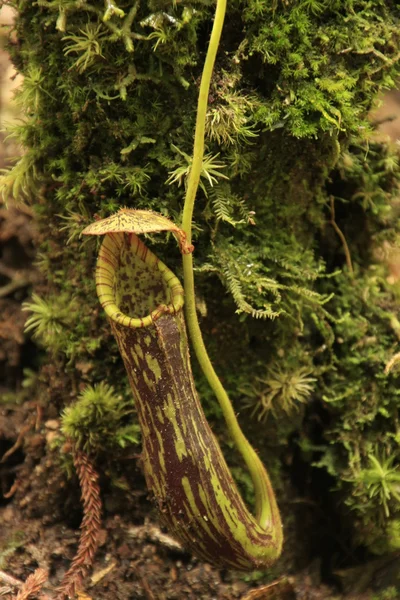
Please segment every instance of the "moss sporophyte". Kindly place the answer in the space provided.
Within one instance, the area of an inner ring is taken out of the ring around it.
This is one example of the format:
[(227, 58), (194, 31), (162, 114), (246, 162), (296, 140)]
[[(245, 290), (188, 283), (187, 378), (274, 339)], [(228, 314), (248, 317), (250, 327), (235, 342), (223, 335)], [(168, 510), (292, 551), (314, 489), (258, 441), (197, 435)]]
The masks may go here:
[[(191, 239), (193, 207), (203, 168), (206, 115), (210, 83), (226, 10), (226, 0), (218, 0), (211, 37), (201, 80), (197, 111), (194, 150), (188, 177), (181, 229), (161, 215), (147, 211), (123, 209), (111, 217), (95, 222), (84, 230), (84, 234), (106, 236), (99, 251), (96, 273), (96, 286), (99, 299), (107, 315), (125, 365), (134, 396), (143, 439), (143, 462), (147, 485), (155, 496), (163, 521), (180, 541), (198, 556), (217, 565), (235, 569), (248, 570), (270, 566), (280, 556), (283, 540), (281, 519), (269, 477), (261, 461), (241, 431), (228, 396), (216, 374), (206, 351), (196, 313)], [(193, 381), (185, 324), (182, 308), (186, 305), (186, 320), (198, 361), (219, 402), (231, 434), (250, 471), (256, 495), (256, 518), (250, 513), (241, 497), (220, 449), (204, 415)], [(146, 247), (136, 234), (170, 230), (178, 239), (183, 258), (184, 290), (175, 275)]]

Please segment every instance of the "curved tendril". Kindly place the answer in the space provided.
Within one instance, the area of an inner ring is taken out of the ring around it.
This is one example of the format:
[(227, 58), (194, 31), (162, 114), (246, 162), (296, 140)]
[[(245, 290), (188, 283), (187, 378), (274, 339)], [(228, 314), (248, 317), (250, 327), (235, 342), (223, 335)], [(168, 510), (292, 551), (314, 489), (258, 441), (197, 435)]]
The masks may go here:
[[(256, 518), (261, 526), (267, 528), (273, 528), (275, 535), (282, 541), (281, 523), (278, 509), (269, 477), (260, 459), (242, 432), (237, 420), (230, 400), (210, 361), (202, 336), (196, 312), (193, 266), (192, 254), (185, 254), (183, 261), (186, 318), (191, 340), (199, 363), (220, 405), (230, 433), (249, 470), (253, 482), (256, 499)], [(211, 36), (202, 75), (198, 101), (192, 166), (189, 175), (183, 212), (182, 227), (187, 237), (187, 243), (191, 245), (192, 229), (192, 219), (195, 200), (200, 178), (204, 153), (205, 124), (211, 78), (221, 35), (226, 9), (226, 0), (217, 0), (217, 4)]]

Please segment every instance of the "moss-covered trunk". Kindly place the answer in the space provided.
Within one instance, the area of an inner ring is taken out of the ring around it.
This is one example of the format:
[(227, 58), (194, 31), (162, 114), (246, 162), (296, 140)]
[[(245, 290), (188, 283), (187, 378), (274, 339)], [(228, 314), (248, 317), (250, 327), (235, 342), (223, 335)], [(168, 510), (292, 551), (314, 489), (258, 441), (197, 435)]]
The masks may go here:
[[(292, 529), (290, 496), (294, 493), (320, 503), (320, 513), (306, 516), (311, 529), (292, 539), (300, 556), (324, 513), (346, 531), (346, 544), (378, 553), (400, 548), (398, 380), (395, 368), (385, 374), (385, 366), (398, 350), (400, 324), (397, 319), (399, 283), (388, 271), (398, 243), (398, 156), (392, 147), (376, 142), (367, 116), (381, 90), (393, 86), (400, 65), (400, 10), (396, 2), (377, 0), (290, 0), (234, 0), (230, 1), (209, 98), (204, 175), (195, 213), (195, 258), (198, 304), (207, 344), (215, 364), (260, 453), (276, 465), (272, 473), (288, 531)], [(24, 111), (24, 122), (14, 129), (26, 153), (1, 182), (4, 194), (33, 203), (41, 234), (39, 259), (45, 285), (31, 303), (30, 327), (43, 350), (42, 382), (48, 396), (55, 394), (61, 411), (65, 406), (49, 378), (45, 366), (56, 359), (76, 397), (83, 386), (107, 381), (115, 391), (118, 418), (89, 417), (86, 409), (66, 413), (66, 430), (100, 456), (106, 445), (111, 470), (118, 462), (119, 448), (134, 440), (135, 423), (127, 425), (128, 386), (103, 314), (99, 312), (94, 284), (95, 242), (80, 239), (80, 231), (97, 216), (107, 216), (122, 206), (158, 210), (179, 223), (192, 147), (199, 79), (210, 32), (214, 5), (207, 1), (170, 3), (160, 0), (114, 4), (76, 0), (17, 0), (16, 41), (9, 43), (14, 62), (25, 78), (17, 97)], [(150, 241), (160, 259), (180, 275), (180, 257), (173, 240), (156, 235)], [(208, 414), (223, 438), (217, 406), (200, 375), (197, 382)], [(251, 500), (244, 472), (235, 469)], [(327, 541), (317, 536), (317, 550)], [(77, 402), (86, 402), (84, 391)]]

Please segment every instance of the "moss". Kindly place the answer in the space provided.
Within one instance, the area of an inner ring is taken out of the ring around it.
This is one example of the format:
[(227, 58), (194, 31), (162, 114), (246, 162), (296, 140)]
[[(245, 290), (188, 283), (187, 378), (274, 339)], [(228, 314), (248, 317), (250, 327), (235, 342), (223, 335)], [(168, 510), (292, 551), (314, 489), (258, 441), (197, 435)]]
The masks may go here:
[(129, 444), (137, 444), (139, 440), (139, 426), (129, 421), (129, 416), (133, 412), (131, 402), (116, 394), (113, 388), (102, 381), (99, 385), (88, 386), (79, 396), (76, 402), (65, 410), (62, 416), (62, 431), (64, 435), (90, 454), (97, 454), (106, 449), (111, 452), (118, 445), (123, 448)]
[(2, 541), (0, 548), (0, 568), (3, 569), (5, 568), (9, 559), (20, 547), (24, 545), (24, 531), (16, 531), (13, 535)]
[[(385, 503), (381, 494), (372, 493), (366, 474), (371, 468), (371, 455), (387, 462), (398, 474), (398, 375), (383, 373), (398, 344), (398, 284), (389, 284), (384, 252), (398, 243), (398, 214), (394, 203), (399, 175), (398, 156), (390, 147), (375, 142), (367, 116), (381, 91), (392, 86), (399, 73), (399, 8), (395, 2), (356, 0), (297, 0), (289, 1), (231, 0), (209, 98), (207, 151), (209, 159), (195, 213), (195, 253), (198, 295), (205, 335), (214, 361), (239, 410), (271, 390), (271, 374), (302, 374), (308, 389), (291, 406), (284, 394), (274, 396), (276, 416), (268, 415), (268, 432), (278, 458), (290, 439), (300, 438), (311, 479), (322, 469), (331, 475), (332, 487), (340, 490), (335, 514), (344, 519), (350, 505), (353, 514), (352, 543), (380, 551), (393, 547), (399, 507), (394, 494)], [(41, 234), (39, 261), (48, 288), (29, 305), (34, 315), (48, 315), (40, 321), (30, 318), (38, 340), (68, 366), (66, 376), (73, 382), (76, 363), (90, 361), (92, 384), (107, 377), (117, 396), (128, 397), (122, 367), (95, 295), (93, 272), (96, 242), (81, 240), (78, 232), (96, 216), (107, 216), (122, 206), (155, 209), (179, 221), (192, 145), (198, 84), (214, 7), (208, 0), (174, 3), (156, 0), (139, 3), (119, 2), (119, 14), (106, 13), (102, 0), (84, 3), (71, 0), (15, 0), (17, 42), (9, 44), (14, 62), (26, 78), (17, 98), (25, 113), (24, 122), (14, 127), (14, 133), (27, 152), (1, 182), (4, 194), (33, 201)], [(149, 240), (159, 257), (180, 275), (180, 258), (173, 239), (156, 235)], [(254, 442), (265, 455), (265, 429), (243, 409), (241, 416), (253, 433)], [(220, 414), (199, 373), (196, 377), (210, 417), (218, 421)]]
[(372, 600), (393, 600), (397, 597), (398, 593), (398, 592), (395, 586), (390, 586), (379, 594), (372, 597)]

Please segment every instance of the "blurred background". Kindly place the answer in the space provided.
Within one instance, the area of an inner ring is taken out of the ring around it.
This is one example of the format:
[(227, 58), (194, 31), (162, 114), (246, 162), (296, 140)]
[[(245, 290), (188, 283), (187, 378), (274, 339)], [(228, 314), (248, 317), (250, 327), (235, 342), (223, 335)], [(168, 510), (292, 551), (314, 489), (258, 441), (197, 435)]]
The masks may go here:
[(16, 108), (12, 102), (15, 90), (21, 82), (21, 76), (17, 74), (10, 61), (6, 48), (8, 33), (12, 29), (13, 19), (13, 10), (8, 6), (3, 6), (0, 10), (0, 168), (4, 168), (5, 164), (14, 156), (18, 153), (18, 148), (13, 144), (11, 140), (5, 141), (7, 134), (4, 130), (18, 117)]

